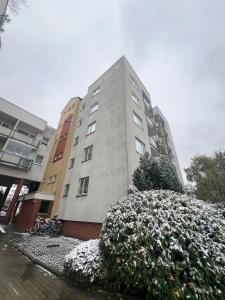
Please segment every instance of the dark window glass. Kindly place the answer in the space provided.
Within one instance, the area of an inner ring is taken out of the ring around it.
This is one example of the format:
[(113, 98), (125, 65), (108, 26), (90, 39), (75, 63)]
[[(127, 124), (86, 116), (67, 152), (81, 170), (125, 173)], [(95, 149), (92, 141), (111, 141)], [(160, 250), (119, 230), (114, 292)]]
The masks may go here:
[(86, 178), (80, 178), (79, 182), (79, 186), (78, 193), (81, 195), (86, 194), (88, 193), (89, 177), (84, 177)]
[(50, 205), (51, 201), (41, 201), (40, 210), (39, 208), (39, 213), (48, 213), (48, 212)]
[(84, 161), (86, 161), (92, 159), (92, 155), (93, 145), (90, 146), (84, 149)]

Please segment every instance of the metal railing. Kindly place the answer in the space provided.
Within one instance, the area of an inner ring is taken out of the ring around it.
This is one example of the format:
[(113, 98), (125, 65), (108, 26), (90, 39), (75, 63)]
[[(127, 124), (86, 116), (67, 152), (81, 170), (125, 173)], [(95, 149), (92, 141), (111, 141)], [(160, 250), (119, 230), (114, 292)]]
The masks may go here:
[(34, 161), (30, 159), (16, 154), (14, 153), (4, 151), (0, 151), (0, 162), (16, 166), (22, 168), (27, 169), (27, 170), (31, 168), (33, 162)]
[(37, 148), (39, 147), (41, 141), (36, 139), (35, 138), (28, 135), (26, 135), (22, 133), (15, 129), (15, 130), (11, 128), (4, 126), (3, 127), (0, 123), (0, 134), (1, 134), (10, 138), (13, 139), (23, 142)]

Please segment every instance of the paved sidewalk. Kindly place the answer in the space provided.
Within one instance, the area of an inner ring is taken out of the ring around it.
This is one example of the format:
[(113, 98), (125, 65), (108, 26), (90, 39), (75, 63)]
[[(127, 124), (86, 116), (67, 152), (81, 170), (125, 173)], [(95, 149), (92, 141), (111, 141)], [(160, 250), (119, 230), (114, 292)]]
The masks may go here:
[(72, 238), (62, 236), (58, 237), (53, 237), (37, 235), (33, 235), (29, 233), (20, 233), (16, 231), (13, 225), (8, 226), (2, 226), (6, 232), (3, 237), (6, 242), (20, 250), (26, 255), (28, 255), (32, 259), (33, 257), (36, 263), (41, 262), (41, 265), (49, 270), (55, 274), (60, 275), (63, 270), (63, 263), (65, 255), (67, 254), (83, 241)]
[(4, 237), (0, 234), (0, 299), (3, 300), (76, 300), (90, 300), (117, 299), (112, 296), (112, 298), (100, 291), (87, 291), (87, 289), (81, 289), (71, 285), (64, 280), (57, 277), (36, 265), (15, 249), (6, 243)]

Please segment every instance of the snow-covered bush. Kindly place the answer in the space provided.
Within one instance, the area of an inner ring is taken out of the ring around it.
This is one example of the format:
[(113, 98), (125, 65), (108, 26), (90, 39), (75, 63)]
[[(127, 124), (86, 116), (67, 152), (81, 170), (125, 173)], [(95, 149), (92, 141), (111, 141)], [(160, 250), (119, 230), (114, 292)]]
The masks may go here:
[(225, 211), (223, 206), (216, 206), (191, 198), (187, 195), (165, 190), (155, 190), (151, 191), (141, 192), (132, 194), (113, 204), (103, 224), (100, 243), (106, 266), (108, 275), (111, 281), (116, 283), (119, 288), (128, 290), (142, 295), (148, 299), (224, 299), (225, 291)]
[(88, 285), (93, 284), (100, 285), (104, 277), (104, 273), (102, 265), (102, 257), (101, 252), (99, 246), (99, 240), (90, 240), (80, 244), (73, 250), (69, 254), (65, 256), (64, 267), (64, 273), (67, 278), (71, 281), (76, 283), (80, 283), (83, 285)]

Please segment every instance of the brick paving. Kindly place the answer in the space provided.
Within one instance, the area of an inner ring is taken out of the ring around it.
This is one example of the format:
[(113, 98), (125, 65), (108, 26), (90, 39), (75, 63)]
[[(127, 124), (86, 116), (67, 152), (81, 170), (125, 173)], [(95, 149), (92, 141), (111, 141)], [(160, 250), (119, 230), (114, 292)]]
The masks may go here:
[(79, 289), (72, 286), (63, 280), (56, 277), (55, 276), (34, 264), (14, 248), (5, 243), (5, 238), (0, 235), (0, 300), (7, 300), (21, 299), (26, 300), (71, 300), (98, 300), (109, 299), (108, 297), (99, 293), (90, 293), (84, 290)]
[(27, 233), (20, 233), (15, 231), (13, 227), (6, 226), (4, 228), (7, 233), (4, 237), (13, 244), (32, 255), (34, 257), (56, 270), (62, 273), (63, 267), (63, 261), (66, 254), (67, 254), (83, 241), (81, 241), (73, 238), (69, 238), (64, 236), (56, 237), (42, 236), (38, 235), (34, 235)]

